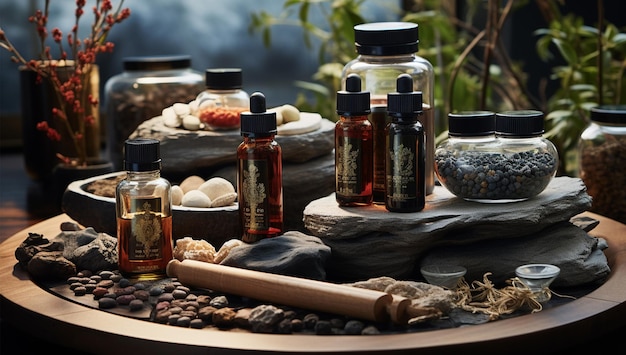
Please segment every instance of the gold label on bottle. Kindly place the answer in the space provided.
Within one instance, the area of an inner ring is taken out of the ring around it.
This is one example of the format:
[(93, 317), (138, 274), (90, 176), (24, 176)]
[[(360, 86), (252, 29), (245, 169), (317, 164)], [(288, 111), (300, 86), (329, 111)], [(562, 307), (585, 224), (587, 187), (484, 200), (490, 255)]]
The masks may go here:
[(267, 162), (264, 160), (245, 160), (243, 172), (243, 202), (243, 206), (239, 206), (243, 209), (245, 219), (243, 227), (247, 230), (268, 230), (270, 227), (270, 207), (268, 192), (269, 181)]
[(147, 260), (162, 258), (162, 250), (161, 248), (163, 235), (163, 231), (161, 227), (161, 215), (160, 210), (161, 202), (161, 198), (152, 198), (150, 199), (133, 199), (131, 203), (131, 209), (134, 213), (131, 223), (131, 234), (128, 240), (129, 254), (129, 258), (135, 260)]
[(360, 161), (361, 149), (362, 141), (359, 139), (352, 139), (347, 137), (343, 137), (341, 148), (337, 152), (338, 157), (337, 158), (336, 172), (338, 185), (337, 186), (337, 193), (344, 196), (352, 196), (359, 195), (363, 189), (362, 185), (363, 183)]
[[(415, 151), (401, 143), (397, 147), (390, 149), (390, 175), (387, 176), (387, 193), (388, 197), (394, 200), (403, 200), (416, 197), (416, 177), (415, 172), (416, 170)], [(414, 148), (415, 144), (412, 145)]]

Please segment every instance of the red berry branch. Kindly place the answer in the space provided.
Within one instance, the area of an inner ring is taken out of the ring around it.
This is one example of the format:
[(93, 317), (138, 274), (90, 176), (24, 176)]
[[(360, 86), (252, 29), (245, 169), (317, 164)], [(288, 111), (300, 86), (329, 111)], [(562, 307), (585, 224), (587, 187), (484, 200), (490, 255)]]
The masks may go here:
[[(47, 43), (49, 34), (47, 26), (48, 22), (50, 0), (46, 0), (44, 10), (38, 10), (27, 20), (34, 25), (40, 44), (40, 53), (37, 59), (26, 60), (8, 39), (4, 31), (0, 26), (0, 45), (11, 53), (11, 60), (37, 73), (37, 82), (42, 83), (45, 79), (52, 85), (56, 97), (52, 114), (61, 125), (52, 127), (47, 121), (42, 121), (37, 124), (37, 129), (45, 132), (49, 139), (56, 142), (70, 139), (74, 149), (73, 155), (57, 153), (57, 156), (66, 164), (87, 165), (87, 152), (85, 138), (86, 127), (93, 125), (95, 119), (88, 108), (98, 109), (98, 99), (90, 94), (90, 80), (98, 53), (113, 52), (114, 44), (105, 40), (114, 25), (122, 22), (130, 16), (130, 9), (122, 8), (123, 0), (114, 8), (111, 0), (97, 0), (93, 7), (94, 21), (89, 35), (81, 40), (78, 33), (79, 22), (84, 13), (87, 0), (76, 0), (75, 22), (64, 43), (64, 33), (58, 28), (53, 28), (50, 34), (59, 54), (57, 59), (53, 58), (50, 47)], [(71, 68), (68, 76), (60, 74), (61, 69)], [(77, 120), (69, 120), (70, 114), (77, 117)]]

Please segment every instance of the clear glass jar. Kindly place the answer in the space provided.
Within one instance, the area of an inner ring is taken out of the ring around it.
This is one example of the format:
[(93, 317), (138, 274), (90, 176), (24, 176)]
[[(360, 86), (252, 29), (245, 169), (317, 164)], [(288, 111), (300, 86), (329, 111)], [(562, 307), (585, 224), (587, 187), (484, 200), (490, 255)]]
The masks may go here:
[(240, 128), (240, 114), (249, 110), (249, 102), (250, 98), (248, 93), (242, 89), (242, 70), (237, 68), (225, 68), (223, 69), (207, 69), (205, 77), (206, 90), (202, 91), (196, 98), (197, 112), (196, 114), (209, 130), (232, 130)]
[(377, 22), (358, 25), (354, 27), (357, 57), (345, 65), (342, 74), (342, 90), (345, 90), (347, 76), (355, 72), (361, 77), (363, 84), (363, 90), (371, 93), (370, 103), (371, 109), (370, 120), (372, 124), (374, 137), (374, 176), (373, 197), (375, 203), (385, 203), (385, 148), (386, 136), (384, 129), (391, 122), (387, 112), (387, 94), (396, 91), (396, 81), (398, 76), (402, 74), (408, 74), (413, 78), (413, 91), (421, 91), (423, 99), (423, 114), (418, 118), (424, 129), (426, 140), (426, 169), (425, 173), (426, 187), (426, 194), (432, 193), (434, 186), (434, 170), (433, 166), (435, 145), (434, 112), (434, 72), (431, 62), (417, 55), (419, 39), (417, 24), (406, 22)]
[(481, 181), (482, 176), (478, 170), (476, 162), (484, 156), (498, 151), (497, 142), (495, 135), (495, 113), (488, 111), (466, 111), (457, 113), (448, 113), (448, 138), (440, 143), (436, 148), (434, 168), (439, 181), (445, 188), (458, 197), (469, 199), (481, 198), (485, 191)]
[(590, 109), (590, 123), (581, 135), (579, 142), (580, 177), (586, 185), (588, 194), (592, 197), (592, 204), (591, 211), (621, 222), (626, 224), (626, 190), (623, 185), (626, 180), (626, 105), (603, 105)]
[(531, 110), (501, 112), (495, 115), (495, 140), (491, 135), (475, 136), (470, 144), (460, 144), (469, 138), (460, 138), (455, 145), (450, 145), (450, 140), (438, 149), (437, 156), (436, 170), (442, 185), (454, 194), (467, 200), (489, 203), (522, 201), (534, 197), (543, 191), (554, 177), (558, 167), (558, 153), (553, 143), (542, 137), (544, 131), (543, 112)]
[(161, 115), (163, 109), (171, 106), (175, 103), (188, 103), (196, 98), (197, 93), (204, 90), (204, 79), (201, 73), (192, 69), (190, 55), (177, 55), (175, 56), (152, 56), (128, 57), (123, 60), (124, 71), (110, 78), (105, 84), (105, 100), (107, 128), (107, 152), (110, 160), (119, 171), (122, 167), (122, 155), (124, 143), (140, 124), (149, 119)]

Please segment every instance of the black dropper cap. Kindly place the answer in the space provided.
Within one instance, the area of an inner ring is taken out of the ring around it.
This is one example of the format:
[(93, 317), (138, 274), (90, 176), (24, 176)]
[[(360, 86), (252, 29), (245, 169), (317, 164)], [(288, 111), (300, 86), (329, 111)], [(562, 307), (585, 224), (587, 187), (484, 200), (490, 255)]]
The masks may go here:
[(397, 92), (388, 93), (388, 105), (387, 110), (390, 116), (399, 120), (400, 121), (408, 121), (413, 122), (417, 121), (417, 115), (419, 115), (423, 112), (422, 103), (422, 92), (418, 91), (413, 91), (413, 78), (408, 74), (400, 74), (397, 79)]
[(243, 112), (240, 114), (241, 122), (241, 135), (251, 137), (260, 136), (260, 137), (273, 135), (277, 133), (276, 122), (276, 112), (267, 112), (265, 96), (260, 92), (254, 92), (250, 97), (250, 112)]
[(523, 138), (541, 136), (544, 132), (544, 117), (543, 112), (535, 110), (517, 110), (513, 111), (507, 111), (496, 113), (496, 128), (495, 132), (497, 136)]
[(339, 116), (357, 116), (366, 115), (371, 112), (370, 105), (370, 93), (366, 91), (361, 91), (361, 79), (358, 74), (352, 73), (346, 79), (346, 91), (337, 91), (337, 98), (336, 111)]
[(159, 170), (161, 169), (160, 146), (160, 141), (155, 139), (143, 138), (138, 138), (136, 139), (130, 139), (125, 141), (124, 152), (124, 167), (126, 171), (141, 172)]
[(495, 113), (490, 111), (462, 111), (464, 112), (450, 113), (448, 115), (449, 136), (458, 137), (485, 136), (494, 134), (495, 130)]
[(234, 90), (242, 88), (242, 70), (238, 68), (217, 68), (213, 69), (207, 69), (205, 75), (205, 81), (207, 89), (220, 90)]
[(357, 53), (365, 55), (381, 56), (385, 56), (416, 53), (418, 50), (419, 37), (417, 24), (408, 22), (376, 22), (372, 23), (361, 24), (354, 26), (355, 42)]

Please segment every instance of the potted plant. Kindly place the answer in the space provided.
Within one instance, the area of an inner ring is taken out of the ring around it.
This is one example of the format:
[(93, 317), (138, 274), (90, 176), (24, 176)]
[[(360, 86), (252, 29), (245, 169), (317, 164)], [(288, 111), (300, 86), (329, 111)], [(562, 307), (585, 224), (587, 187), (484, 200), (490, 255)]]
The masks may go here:
[[(129, 17), (130, 9), (122, 8), (123, 0), (114, 8), (111, 0), (96, 0), (92, 10), (94, 18), (89, 35), (81, 40), (79, 36), (79, 22), (86, 10), (87, 0), (76, 0), (75, 19), (73, 26), (69, 32), (65, 34), (58, 28), (48, 29), (50, 0), (46, 0), (44, 10), (37, 10), (29, 19), (36, 31), (39, 41), (40, 52), (38, 58), (28, 59), (24, 58), (10, 41), (4, 29), (0, 27), (0, 46), (10, 52), (12, 61), (18, 64), (20, 69), (25, 162), (30, 175), (36, 180), (42, 180), (48, 178), (44, 161), (40, 160), (50, 150), (59, 160), (53, 164), (65, 168), (69, 167), (83, 169), (95, 162), (101, 163), (100, 154), (99, 108), (99, 76), (95, 58), (101, 53), (113, 51), (114, 44), (105, 40), (114, 26)], [(48, 143), (30, 139), (33, 132), (47, 137)], [(52, 39), (52, 46), (46, 43)]]

